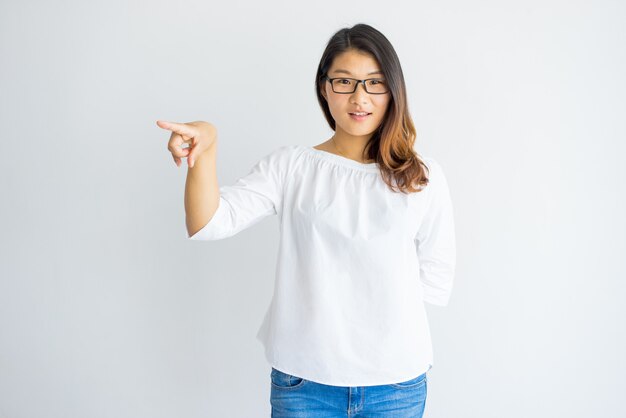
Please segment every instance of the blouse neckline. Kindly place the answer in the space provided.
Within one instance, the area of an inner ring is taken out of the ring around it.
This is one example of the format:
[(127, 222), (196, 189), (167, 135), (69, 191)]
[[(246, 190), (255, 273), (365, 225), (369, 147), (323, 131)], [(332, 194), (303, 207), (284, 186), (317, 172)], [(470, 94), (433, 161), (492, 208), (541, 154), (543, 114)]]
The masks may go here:
[(378, 163), (374, 162), (370, 163), (362, 163), (340, 155), (331, 153), (327, 151), (317, 149), (312, 146), (305, 146), (304, 148), (317, 158), (331, 162), (335, 164), (358, 169), (364, 171), (375, 172), (379, 171)]

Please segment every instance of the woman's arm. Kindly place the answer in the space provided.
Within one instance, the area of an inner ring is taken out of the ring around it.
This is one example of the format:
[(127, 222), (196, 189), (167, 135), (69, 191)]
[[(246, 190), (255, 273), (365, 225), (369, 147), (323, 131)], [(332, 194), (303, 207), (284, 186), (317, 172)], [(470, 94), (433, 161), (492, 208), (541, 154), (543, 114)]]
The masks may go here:
[(453, 286), (456, 266), (456, 243), (454, 214), (452, 202), (447, 180), (441, 166), (432, 159), (428, 159), (427, 163), (430, 169), (429, 176), (430, 182), (426, 188), (430, 188), (429, 206), (425, 214), (415, 239), (418, 245), (417, 251), (420, 267), (420, 278), (423, 288), (423, 300), (428, 303), (440, 306), (447, 306), (450, 298)]
[[(209, 185), (215, 173), (215, 150), (204, 156), (202, 162), (198, 161), (198, 169), (201, 163), (205, 171), (212, 171), (213, 175), (201, 171), (198, 176), (194, 176), (192, 181), (189, 176), (187, 186), (190, 202), (185, 205), (192, 206), (191, 200), (198, 196), (194, 207), (201, 211), (207, 210), (207, 215), (199, 214), (195, 217), (198, 222), (188, 226), (188, 232), (194, 232), (193, 236), (187, 233), (187, 238), (193, 240), (217, 240), (230, 237), (272, 215), (276, 215), (282, 206), (284, 185), (289, 158), (295, 146), (284, 146), (273, 150), (260, 158), (246, 174), (240, 177), (232, 184), (219, 186), (219, 195), (215, 204), (212, 200), (214, 196), (209, 197), (202, 195), (210, 188), (210, 194), (214, 193), (217, 187), (217, 181)], [(188, 222), (192, 211), (188, 210)], [(196, 178), (201, 179), (197, 183)]]
[(216, 140), (209, 148), (200, 154), (195, 162), (193, 167), (188, 168), (185, 190), (184, 203), (186, 215), (186, 224), (188, 235), (192, 236), (206, 225), (211, 220), (217, 209), (219, 202), (220, 194), (216, 166), (217, 142)]
[[(178, 123), (158, 120), (157, 125), (161, 128), (172, 131), (167, 147), (171, 153), (175, 163), (179, 168), (182, 163), (182, 158), (187, 158), (188, 168), (185, 191), (184, 202), (186, 217), (186, 224), (188, 235), (193, 235), (209, 222), (217, 211), (220, 198), (220, 192), (217, 180), (216, 163), (217, 141), (217, 130), (213, 124), (203, 121), (198, 121), (186, 123)], [(190, 145), (186, 149), (181, 146), (186, 143)]]

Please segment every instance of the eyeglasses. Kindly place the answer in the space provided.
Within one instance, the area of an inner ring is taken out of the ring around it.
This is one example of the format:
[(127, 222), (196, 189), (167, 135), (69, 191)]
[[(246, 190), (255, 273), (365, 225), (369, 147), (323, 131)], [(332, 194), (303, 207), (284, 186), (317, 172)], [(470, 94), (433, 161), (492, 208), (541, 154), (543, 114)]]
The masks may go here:
[(335, 93), (344, 94), (351, 94), (355, 92), (359, 84), (363, 84), (365, 91), (370, 94), (386, 94), (389, 90), (388, 86), (385, 80), (380, 78), (376, 78), (361, 80), (350, 78), (330, 78), (327, 76), (322, 77), (331, 83), (332, 89)]

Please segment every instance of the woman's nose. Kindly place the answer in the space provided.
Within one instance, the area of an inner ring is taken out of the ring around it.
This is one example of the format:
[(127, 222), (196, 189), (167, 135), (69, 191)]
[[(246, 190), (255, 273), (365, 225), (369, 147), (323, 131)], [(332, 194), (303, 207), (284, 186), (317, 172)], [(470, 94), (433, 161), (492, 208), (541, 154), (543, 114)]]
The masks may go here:
[(361, 102), (365, 102), (367, 101), (369, 97), (369, 93), (366, 92), (365, 87), (363, 83), (359, 83), (355, 91), (351, 96), (351, 99), (355, 101)]

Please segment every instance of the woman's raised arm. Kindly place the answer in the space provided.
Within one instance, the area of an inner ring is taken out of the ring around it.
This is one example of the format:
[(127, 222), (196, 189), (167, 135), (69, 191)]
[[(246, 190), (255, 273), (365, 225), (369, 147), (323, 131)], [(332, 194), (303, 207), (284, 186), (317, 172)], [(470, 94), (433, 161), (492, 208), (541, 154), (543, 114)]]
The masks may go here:
[[(180, 167), (183, 157), (187, 157), (188, 167), (185, 190), (184, 203), (186, 215), (186, 224), (188, 235), (192, 236), (210, 221), (217, 209), (220, 196), (216, 165), (217, 139), (217, 130), (211, 123), (201, 121), (186, 123), (174, 123), (159, 120), (156, 125), (172, 132), (167, 147), (172, 154), (175, 164)], [(186, 149), (182, 147), (183, 143), (190, 144)]]

